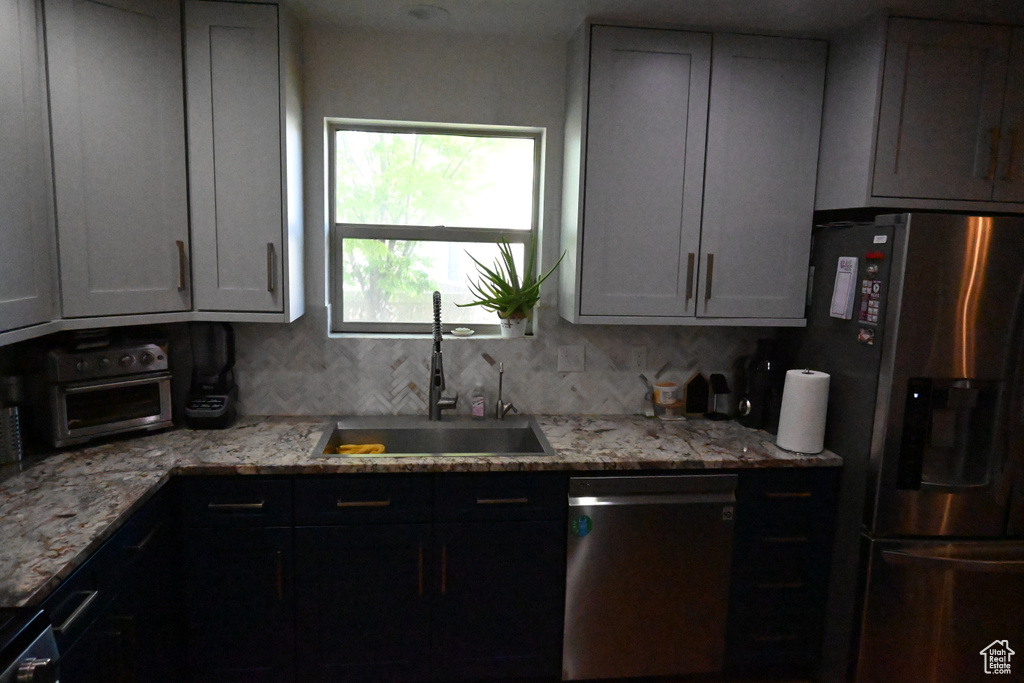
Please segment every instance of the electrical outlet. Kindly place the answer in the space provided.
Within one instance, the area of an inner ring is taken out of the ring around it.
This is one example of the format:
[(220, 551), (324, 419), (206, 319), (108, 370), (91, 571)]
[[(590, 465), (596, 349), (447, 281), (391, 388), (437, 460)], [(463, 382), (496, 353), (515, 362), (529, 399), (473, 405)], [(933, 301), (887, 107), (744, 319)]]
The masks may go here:
[(562, 345), (558, 347), (558, 355), (557, 372), (583, 372), (585, 368), (585, 351), (583, 345)]
[(647, 346), (630, 346), (628, 356), (628, 368), (632, 371), (640, 373), (644, 372), (647, 367)]

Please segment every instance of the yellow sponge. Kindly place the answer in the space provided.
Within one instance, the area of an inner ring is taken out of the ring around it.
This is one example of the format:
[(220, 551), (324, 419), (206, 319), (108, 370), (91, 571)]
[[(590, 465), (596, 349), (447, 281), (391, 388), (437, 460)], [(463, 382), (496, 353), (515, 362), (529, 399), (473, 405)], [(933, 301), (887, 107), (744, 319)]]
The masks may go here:
[(375, 443), (373, 444), (343, 444), (338, 446), (336, 450), (336, 454), (341, 455), (360, 455), (364, 454), (369, 455), (383, 454), (385, 451), (385, 447), (383, 444)]

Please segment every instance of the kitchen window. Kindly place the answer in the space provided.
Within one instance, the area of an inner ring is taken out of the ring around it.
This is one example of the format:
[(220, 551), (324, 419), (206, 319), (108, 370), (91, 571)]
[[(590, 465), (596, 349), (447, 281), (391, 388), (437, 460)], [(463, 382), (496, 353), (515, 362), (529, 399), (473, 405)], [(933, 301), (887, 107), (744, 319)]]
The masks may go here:
[(328, 203), (331, 221), (329, 275), (333, 332), (429, 333), (432, 321), (432, 291), (441, 291), (443, 330), (463, 325), (483, 334), (498, 333), (497, 315), (478, 306), (456, 307), (472, 299), (466, 279), (478, 277), (471, 255), (488, 266), (499, 256), (497, 245), (501, 237), (509, 242), (522, 269), (526, 252), (537, 236), (539, 217), (540, 162), (544, 131), (532, 128), (439, 126), (422, 124), (381, 124), (362, 121), (334, 120), (328, 125)]

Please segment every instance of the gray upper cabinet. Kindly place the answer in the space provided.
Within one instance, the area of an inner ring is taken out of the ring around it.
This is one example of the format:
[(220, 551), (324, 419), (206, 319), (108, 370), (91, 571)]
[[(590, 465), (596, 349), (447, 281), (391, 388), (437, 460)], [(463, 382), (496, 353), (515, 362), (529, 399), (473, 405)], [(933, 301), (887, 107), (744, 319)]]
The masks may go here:
[[(296, 205), (301, 195), (296, 179), (290, 188), (288, 173), (298, 174), (297, 164), (287, 167), (288, 94), (282, 86), (293, 79), (281, 57), (278, 6), (189, 0), (185, 5), (189, 159), (195, 309), (206, 312), (248, 312), (285, 314), (289, 321), (301, 314), (301, 263), (289, 263), (288, 256), (301, 258), (301, 210)], [(298, 240), (288, 241), (289, 227)], [(291, 145), (298, 145), (298, 136), (294, 131)], [(290, 124), (298, 126), (294, 112)]]
[(191, 309), (188, 264), (188, 226), (180, 20), (180, 6), (173, 0), (46, 0), (46, 24), (53, 141), (53, 155), (63, 311), (64, 318), (178, 311)]
[(675, 316), (693, 315), (692, 282), (685, 282), (688, 264), (691, 278), (694, 259), (699, 247), (711, 42), (710, 34), (602, 27), (592, 29), (585, 199), (582, 218), (586, 233), (582, 251), (580, 315), (620, 315)]
[(0, 333), (48, 321), (58, 316), (55, 291), (56, 273), (49, 158), (49, 142), (46, 128), (47, 114), (41, 33), (41, 8), (37, 0), (0, 0), (0, 157), (3, 171), (0, 176), (0, 245)]
[(1002, 115), (998, 157), (999, 163), (996, 169), (993, 200), (1003, 202), (1024, 202), (1024, 28), (1017, 28), (1013, 30), (1006, 89)]
[(1024, 34), (1012, 27), (913, 19), (893, 18), (870, 22), (833, 40), (824, 113), (816, 209), (837, 209), (869, 206), (959, 210), (1024, 211), (1024, 184), (1020, 166), (1024, 151)]
[(817, 158), (827, 48), (825, 42), (744, 35), (715, 34), (714, 43), (701, 240), (702, 255), (697, 314), (701, 316), (747, 318), (800, 319), (804, 316)]
[(568, 254), (560, 272), (560, 315), (574, 323), (688, 325), (802, 325), (826, 50), (822, 41), (585, 25), (570, 50), (563, 198), (562, 246)]

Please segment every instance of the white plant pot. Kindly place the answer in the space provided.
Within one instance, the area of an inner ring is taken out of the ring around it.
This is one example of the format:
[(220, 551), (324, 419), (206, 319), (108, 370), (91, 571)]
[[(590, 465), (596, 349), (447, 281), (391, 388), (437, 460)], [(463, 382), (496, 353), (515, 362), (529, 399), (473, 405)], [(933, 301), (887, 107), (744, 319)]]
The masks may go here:
[(501, 318), (500, 321), (501, 334), (502, 338), (510, 339), (515, 338), (521, 338), (525, 336), (526, 326), (526, 318)]

